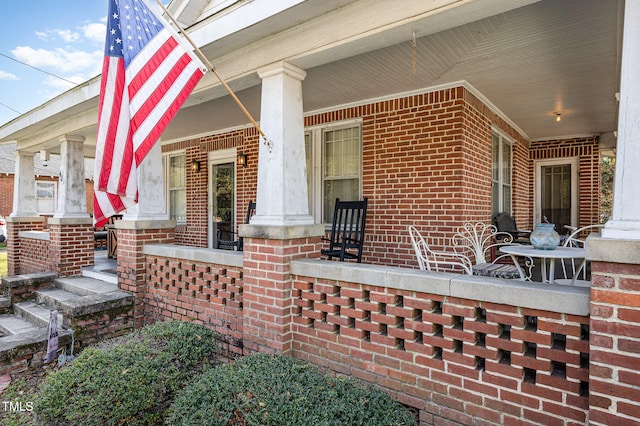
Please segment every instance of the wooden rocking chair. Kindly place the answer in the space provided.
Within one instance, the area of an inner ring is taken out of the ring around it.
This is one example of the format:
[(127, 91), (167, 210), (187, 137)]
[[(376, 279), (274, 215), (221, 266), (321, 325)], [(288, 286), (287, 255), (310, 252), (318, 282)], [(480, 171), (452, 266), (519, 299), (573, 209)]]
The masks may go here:
[(366, 220), (367, 202), (367, 197), (360, 201), (342, 201), (338, 198), (336, 199), (330, 238), (322, 240), (329, 241), (329, 245), (328, 249), (322, 249), (321, 254), (328, 257), (331, 261), (334, 257), (342, 261), (346, 259), (356, 259), (357, 263), (361, 263), (364, 240)]

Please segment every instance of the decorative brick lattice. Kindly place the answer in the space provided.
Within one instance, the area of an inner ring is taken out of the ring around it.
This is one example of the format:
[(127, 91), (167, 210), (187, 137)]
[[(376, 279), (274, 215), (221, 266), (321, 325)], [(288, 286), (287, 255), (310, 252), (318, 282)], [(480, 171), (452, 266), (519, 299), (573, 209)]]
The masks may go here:
[(502, 424), (524, 419), (545, 424), (584, 424), (588, 410), (589, 376), (589, 318), (408, 291), (298, 277), (294, 282), (294, 320), (297, 325), (297, 350), (300, 356), (338, 372), (353, 375), (387, 388), (401, 400), (426, 412), (433, 422), (436, 418), (461, 418), (465, 424), (472, 424), (475, 418)]
[(25, 274), (30, 273), (50, 271), (54, 270), (54, 262), (50, 255), (50, 241), (30, 238), (20, 238), (20, 245), (21, 253), (24, 253), (20, 260), (20, 273)]
[(147, 260), (147, 285), (146, 298), (147, 320), (157, 321), (168, 320), (184, 320), (203, 324), (226, 336), (227, 350), (232, 354), (242, 354), (242, 335), (243, 279), (241, 270), (226, 266), (150, 256)]

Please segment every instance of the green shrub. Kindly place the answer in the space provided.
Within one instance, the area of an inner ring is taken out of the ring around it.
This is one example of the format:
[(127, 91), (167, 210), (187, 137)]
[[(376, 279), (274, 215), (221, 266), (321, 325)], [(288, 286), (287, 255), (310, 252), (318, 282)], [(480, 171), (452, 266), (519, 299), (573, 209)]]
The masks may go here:
[(45, 424), (86, 425), (149, 425), (162, 423), (168, 407), (175, 393), (193, 374), (201, 372), (216, 359), (219, 348), (217, 335), (205, 327), (185, 322), (171, 322), (155, 324), (96, 348), (87, 348), (69, 367), (48, 375), (35, 401), (34, 411)]
[(344, 425), (348, 426), (367, 425), (415, 425), (415, 419), (408, 410), (384, 393), (370, 386), (363, 386), (351, 380), (333, 377), (321, 373), (317, 367), (290, 357), (274, 355), (256, 354), (239, 359), (232, 364), (221, 365), (204, 373), (200, 379), (178, 393), (166, 418), (166, 424), (195, 426), (200, 425), (275, 425)]

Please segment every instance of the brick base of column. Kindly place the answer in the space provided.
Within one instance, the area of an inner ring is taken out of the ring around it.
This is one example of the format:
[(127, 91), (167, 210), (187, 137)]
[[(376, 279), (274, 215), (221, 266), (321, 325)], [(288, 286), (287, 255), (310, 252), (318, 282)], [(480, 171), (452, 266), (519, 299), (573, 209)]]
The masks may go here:
[(142, 251), (145, 244), (173, 244), (175, 240), (175, 221), (166, 220), (150, 221), (134, 221), (122, 220), (115, 223), (117, 238), (118, 285), (120, 289), (131, 293), (135, 295), (134, 316), (134, 327), (139, 328), (145, 325), (145, 300), (147, 281), (145, 256)]
[(86, 218), (51, 218), (48, 222), (50, 234), (50, 258), (53, 265), (53, 269), (59, 276), (64, 277), (81, 275), (83, 267), (93, 265), (94, 263), (94, 239), (92, 219), (88, 217)]
[(590, 337), (590, 375), (589, 382), (590, 424), (627, 426), (640, 424), (640, 375), (638, 371), (640, 367), (640, 241), (620, 240), (609, 240), (591, 237), (588, 241), (588, 256), (592, 261), (591, 265), (592, 275)]
[(290, 353), (293, 349), (293, 284), (290, 274), (290, 263), (292, 259), (307, 258), (320, 258), (321, 236), (324, 232), (323, 225), (318, 225), (284, 228), (255, 225), (246, 225), (242, 227), (247, 231), (244, 238), (243, 287), (243, 335), (244, 355), (255, 352), (278, 353)]
[(6, 219), (7, 225), (7, 248), (8, 270), (8, 275), (13, 276), (21, 274), (20, 268), (21, 260), (21, 247), (19, 233), (23, 231), (43, 231), (44, 218), (39, 216), (33, 217), (9, 217)]

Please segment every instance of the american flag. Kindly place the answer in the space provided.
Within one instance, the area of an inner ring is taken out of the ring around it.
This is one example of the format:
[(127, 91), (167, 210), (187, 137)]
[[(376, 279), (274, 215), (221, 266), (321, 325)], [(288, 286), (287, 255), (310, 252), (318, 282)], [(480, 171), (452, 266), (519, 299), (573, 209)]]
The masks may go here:
[(100, 227), (112, 216), (137, 203), (137, 168), (179, 110), (206, 70), (203, 64), (187, 49), (183, 47), (178, 35), (142, 0), (110, 0), (100, 95), (95, 163), (94, 204), (94, 226)]

